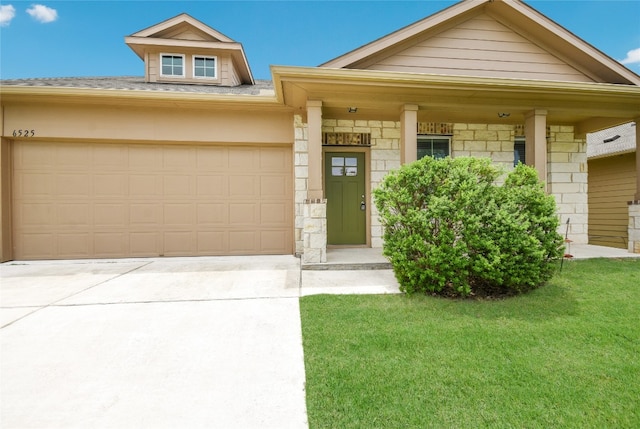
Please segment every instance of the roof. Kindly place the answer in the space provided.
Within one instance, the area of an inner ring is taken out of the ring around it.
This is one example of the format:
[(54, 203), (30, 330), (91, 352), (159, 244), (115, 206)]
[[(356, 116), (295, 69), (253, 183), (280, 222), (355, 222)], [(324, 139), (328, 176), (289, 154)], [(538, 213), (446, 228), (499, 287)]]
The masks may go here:
[(640, 76), (531, 7), (519, 0), (464, 0), (452, 6), (354, 50), (320, 65), (327, 68), (344, 68), (367, 69), (372, 60), (386, 57), (415, 45), (425, 38), (430, 38), (482, 14), (486, 14), (525, 38), (534, 42), (549, 53), (588, 76), (596, 82), (632, 85), (640, 86)]
[(234, 87), (188, 84), (164, 83), (146, 83), (144, 77), (123, 76), (125, 77), (80, 77), (58, 78), (40, 78), (0, 80), (0, 86), (7, 87), (46, 87), (114, 90), (148, 91), (153, 92), (188, 93), (218, 94), (229, 95), (275, 95), (274, 88), (272, 81), (266, 80), (256, 80), (254, 85), (242, 85)]
[(597, 158), (634, 152), (636, 149), (636, 124), (632, 122), (593, 133), (587, 134), (587, 154), (588, 158)]

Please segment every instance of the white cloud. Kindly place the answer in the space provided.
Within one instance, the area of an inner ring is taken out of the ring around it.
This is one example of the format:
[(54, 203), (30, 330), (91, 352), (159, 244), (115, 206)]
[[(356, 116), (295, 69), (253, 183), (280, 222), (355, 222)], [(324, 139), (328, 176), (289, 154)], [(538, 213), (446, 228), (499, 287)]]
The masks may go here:
[(26, 10), (28, 14), (38, 21), (42, 23), (48, 23), (57, 20), (58, 15), (56, 10), (40, 4), (35, 4), (30, 8)]
[(623, 64), (631, 64), (640, 63), (640, 48), (627, 52), (627, 57), (619, 62)]
[(11, 21), (15, 16), (15, 8), (11, 5), (0, 5), (0, 26), (5, 26), (9, 25)]

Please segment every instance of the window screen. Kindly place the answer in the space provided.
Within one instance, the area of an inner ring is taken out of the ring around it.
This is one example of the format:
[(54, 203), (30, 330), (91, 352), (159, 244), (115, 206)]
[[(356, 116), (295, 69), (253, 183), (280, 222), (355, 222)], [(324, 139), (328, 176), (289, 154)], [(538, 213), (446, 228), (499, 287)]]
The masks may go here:
[(525, 137), (516, 137), (514, 144), (514, 166), (518, 166), (518, 163), (526, 164), (525, 143)]
[(446, 136), (418, 136), (417, 147), (417, 159), (420, 159), (426, 156), (430, 156), (436, 159), (441, 159), (450, 155), (449, 145), (450, 147), (450, 137)]

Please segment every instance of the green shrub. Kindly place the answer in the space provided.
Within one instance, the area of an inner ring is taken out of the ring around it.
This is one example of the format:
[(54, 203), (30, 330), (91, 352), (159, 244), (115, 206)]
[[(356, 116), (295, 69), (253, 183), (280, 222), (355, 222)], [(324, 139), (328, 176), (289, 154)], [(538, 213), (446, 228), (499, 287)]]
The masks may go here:
[(556, 232), (559, 225), (554, 197), (546, 195), (534, 169), (521, 164), (508, 174), (503, 185), (497, 185), (496, 181), (502, 172), (486, 158), (448, 158), (440, 160), (426, 157), (387, 175), (379, 188), (374, 191), (375, 201), (384, 229), (384, 253), (390, 260), (402, 291), (409, 294), (419, 292), (454, 296), (515, 294), (538, 287), (553, 275), (554, 263), (563, 256), (563, 237)]

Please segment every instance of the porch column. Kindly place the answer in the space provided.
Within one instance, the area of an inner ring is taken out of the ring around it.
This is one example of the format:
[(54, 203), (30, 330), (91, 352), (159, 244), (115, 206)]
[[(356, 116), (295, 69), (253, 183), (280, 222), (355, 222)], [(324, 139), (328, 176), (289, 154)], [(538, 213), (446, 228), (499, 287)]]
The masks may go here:
[(547, 124), (546, 122), (547, 110), (533, 110), (525, 115), (525, 148), (527, 164), (536, 168), (540, 180), (547, 183), (547, 147), (546, 130)]
[(308, 199), (323, 199), (322, 173), (322, 101), (318, 100), (307, 100), (308, 145)]
[(416, 105), (407, 104), (402, 107), (401, 114), (401, 165), (415, 161), (417, 158), (417, 114), (419, 107)]

